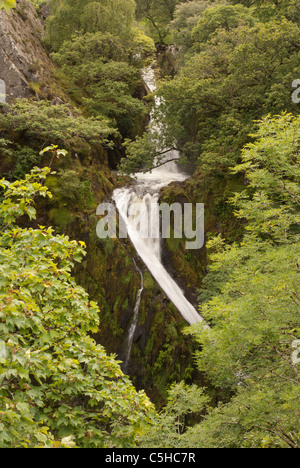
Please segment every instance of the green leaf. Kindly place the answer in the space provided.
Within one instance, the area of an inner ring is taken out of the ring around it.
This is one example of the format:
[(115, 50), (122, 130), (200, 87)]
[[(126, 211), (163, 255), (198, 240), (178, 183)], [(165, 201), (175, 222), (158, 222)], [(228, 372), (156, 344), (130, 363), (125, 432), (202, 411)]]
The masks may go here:
[(16, 0), (0, 0), (0, 9), (4, 8), (8, 13), (12, 8), (16, 7)]

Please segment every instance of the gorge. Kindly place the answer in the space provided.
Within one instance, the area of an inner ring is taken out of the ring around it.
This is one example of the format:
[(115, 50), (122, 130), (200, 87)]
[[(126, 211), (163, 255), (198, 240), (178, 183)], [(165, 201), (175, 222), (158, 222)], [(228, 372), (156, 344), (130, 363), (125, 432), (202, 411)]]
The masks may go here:
[[(188, 174), (181, 171), (174, 160), (179, 159), (179, 155), (174, 150), (166, 153), (164, 157), (164, 164), (147, 173), (137, 173), (133, 175), (135, 182), (133, 186), (115, 190), (113, 196), (116, 206), (138, 255), (139, 255), (159, 285), (178, 310), (186, 322), (190, 325), (202, 321), (202, 319), (194, 307), (186, 298), (183, 292), (170, 275), (162, 264), (161, 251), (161, 237), (159, 213), (159, 190), (175, 181), (182, 182), (188, 178)], [(138, 292), (137, 302), (134, 310), (132, 323), (130, 327), (126, 344), (127, 348), (124, 369), (127, 369), (135, 330), (138, 322), (138, 313), (144, 283)], [(155, 71), (150, 67), (142, 73), (147, 88), (151, 91), (155, 91)], [(147, 226), (146, 235), (142, 236), (143, 227)], [(140, 226), (137, 226), (136, 218), (137, 212)], [(134, 213), (131, 209), (134, 204)], [(156, 100), (156, 106), (160, 101)]]
[[(299, 158), (300, 152), (299, 79), (300, 15), (299, 0), (146, 0), (0, 0), (0, 448), (160, 448), (258, 448), (299, 448), (299, 343), (300, 188)], [(101, 229), (111, 213), (112, 235)]]
[[(158, 168), (154, 168), (151, 172), (134, 174), (135, 179), (135, 183), (133, 187), (122, 189), (118, 189), (114, 192), (113, 197), (119, 212), (128, 230), (129, 236), (138, 254), (142, 259), (154, 277), (187, 322), (192, 324), (202, 320), (195, 309), (184, 296), (184, 294), (162, 265), (161, 254), (161, 237), (154, 234), (159, 227), (158, 204), (159, 190), (164, 187), (175, 181), (182, 182), (188, 178), (189, 176), (180, 170), (174, 159), (179, 158), (179, 155), (173, 150), (165, 154), (165, 163)], [(135, 224), (134, 213), (132, 219), (131, 212), (131, 204), (137, 204), (140, 208), (139, 218), (149, 220), (145, 223), (149, 229), (148, 236), (153, 233), (151, 238), (147, 237), (143, 239), (141, 236), (142, 229), (137, 230)], [(153, 90), (155, 89), (154, 80), (154, 72), (151, 67), (144, 75), (147, 87)]]

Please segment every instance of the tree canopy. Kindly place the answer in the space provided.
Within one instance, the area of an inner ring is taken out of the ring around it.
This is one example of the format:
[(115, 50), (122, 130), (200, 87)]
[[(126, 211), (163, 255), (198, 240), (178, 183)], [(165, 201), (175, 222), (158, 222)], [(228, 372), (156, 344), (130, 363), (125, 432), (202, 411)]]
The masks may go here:
[(46, 34), (46, 40), (54, 50), (58, 50), (65, 40), (70, 40), (76, 31), (81, 31), (81, 33), (92, 33), (100, 31), (103, 33), (109, 33), (119, 37), (123, 42), (128, 40), (134, 23), (135, 5), (134, 0), (64, 0), (63, 2), (56, 0), (51, 0), (50, 6), (53, 16), (49, 16)]
[(135, 0), (98, 0), (93, 2), (89, 0), (78, 0), (74, 1), (66, 0), (59, 2), (52, 0), (50, 6), (52, 14), (48, 19), (46, 27), (45, 42), (53, 52), (52, 57), (64, 75), (69, 87), (68, 92), (77, 103), (90, 115), (97, 117), (104, 116), (109, 117), (123, 137), (134, 137), (137, 133), (141, 133), (141, 124), (144, 120), (146, 115), (146, 107), (141, 98), (144, 91), (141, 76), (141, 69), (146, 61), (154, 57), (155, 49), (153, 40), (137, 27), (135, 20)]
[[(187, 37), (187, 19), (179, 24), (174, 20), (172, 24), (178, 38), (183, 38), (183, 45), (180, 70), (174, 79), (162, 81), (157, 93), (161, 103), (157, 118), (161, 123), (161, 135), (153, 134), (153, 147), (158, 145), (158, 154), (161, 148), (175, 147), (181, 151), (182, 157), (194, 162), (201, 172), (217, 174), (227, 173), (228, 167), (235, 164), (238, 160), (241, 148), (249, 141), (249, 135), (253, 130), (255, 121), (270, 113), (275, 114), (285, 110), (289, 112), (299, 112), (291, 98), (291, 84), (300, 65), (299, 59), (300, 31), (298, 24), (284, 17), (280, 20), (275, 15), (267, 20), (261, 21), (256, 10), (242, 5), (214, 5), (209, 7), (201, 2), (197, 24), (195, 27), (194, 9), (185, 7), (187, 14), (191, 14), (190, 32)], [(143, 157), (146, 162), (145, 169), (149, 168), (149, 145), (144, 142), (151, 140), (151, 135), (145, 135), (139, 142), (129, 146), (128, 152), (131, 171), (135, 160), (139, 166)], [(176, 11), (182, 15), (185, 3)], [(123, 160), (125, 172), (127, 162)], [(155, 157), (154, 150), (151, 154)]]
[[(180, 415), (197, 414), (201, 422), (191, 426), (180, 435), (167, 428), (171, 409), (167, 406), (157, 420), (156, 424), (160, 431), (165, 431), (164, 446), (222, 448), (253, 448), (262, 447), (299, 448), (299, 367), (292, 357), (294, 347), (300, 336), (299, 307), (300, 303), (299, 276), (300, 247), (299, 240), (300, 229), (299, 188), (299, 118), (285, 115), (276, 118), (268, 117), (261, 121), (255, 135), (255, 141), (244, 148), (241, 163), (232, 171), (245, 173), (249, 181), (248, 187), (230, 200), (235, 206), (237, 218), (247, 219), (247, 230), (241, 243), (228, 245), (219, 237), (210, 241), (211, 265), (200, 296), (200, 313), (212, 327), (204, 330), (202, 323), (186, 330), (198, 341), (199, 349), (196, 357), (199, 368), (222, 394), (222, 402), (212, 408), (205, 391), (199, 389), (196, 400), (189, 400)], [(143, 443), (160, 443), (154, 436), (156, 428), (152, 428)], [(194, 401), (194, 407), (189, 406)]]

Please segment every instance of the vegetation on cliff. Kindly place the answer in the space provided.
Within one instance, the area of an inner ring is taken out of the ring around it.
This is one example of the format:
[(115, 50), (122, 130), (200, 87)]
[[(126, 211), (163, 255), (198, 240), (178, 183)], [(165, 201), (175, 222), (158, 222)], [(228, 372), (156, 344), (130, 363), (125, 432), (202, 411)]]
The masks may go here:
[(99, 311), (96, 303), (90, 301), (86, 292), (76, 284), (70, 274), (75, 262), (81, 262), (84, 255), (84, 244), (71, 241), (66, 236), (55, 236), (51, 228), (40, 227), (36, 229), (19, 227), (17, 220), (25, 214), (34, 220), (37, 215), (32, 202), (36, 196), (52, 196), (43, 181), (50, 172), (49, 167), (41, 170), (36, 168), (23, 180), (11, 183), (2, 179), (1, 187), (5, 189), (0, 207), (1, 234), (0, 239), (1, 275), (0, 295), (1, 303), (1, 316), (0, 395), (1, 421), (0, 446), (5, 447), (36, 447), (66, 446), (103, 447), (107, 446), (124, 447), (133, 446), (137, 435), (151, 414), (152, 406), (144, 393), (138, 394), (128, 379), (122, 373), (115, 359), (107, 355), (102, 346), (97, 346), (88, 333), (97, 331), (99, 323)]

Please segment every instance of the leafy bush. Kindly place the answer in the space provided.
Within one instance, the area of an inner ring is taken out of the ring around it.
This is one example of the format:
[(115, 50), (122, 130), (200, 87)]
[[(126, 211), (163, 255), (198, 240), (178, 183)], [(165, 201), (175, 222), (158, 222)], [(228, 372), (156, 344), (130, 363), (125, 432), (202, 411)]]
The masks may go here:
[(63, 104), (59, 105), (51, 105), (51, 103), (44, 101), (35, 102), (24, 99), (17, 100), (16, 104), (6, 106), (7, 112), (0, 115), (0, 131), (8, 133), (11, 132), (17, 132), (29, 141), (33, 139), (45, 142), (49, 142), (67, 146), (74, 137), (92, 142), (98, 142), (107, 143), (109, 137), (118, 135), (116, 131), (105, 117), (84, 117), (77, 112), (72, 114), (69, 107)]
[(90, 301), (86, 292), (76, 284), (70, 274), (75, 262), (80, 262), (85, 252), (83, 243), (78, 243), (63, 236), (54, 236), (52, 228), (22, 229), (17, 224), (17, 217), (27, 215), (34, 220), (36, 213), (32, 205), (35, 195), (52, 196), (42, 182), (51, 170), (35, 168), (24, 180), (11, 183), (2, 179), (0, 184), (6, 191), (0, 207), (0, 220), (2, 228), (0, 239), (0, 447), (42, 447), (65, 446), (92, 447), (134, 447), (136, 437), (147, 423), (152, 406), (144, 393), (137, 393), (127, 377), (123, 375), (117, 362), (90, 338), (88, 333), (97, 331), (99, 323), (99, 311), (96, 304)]

